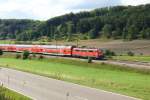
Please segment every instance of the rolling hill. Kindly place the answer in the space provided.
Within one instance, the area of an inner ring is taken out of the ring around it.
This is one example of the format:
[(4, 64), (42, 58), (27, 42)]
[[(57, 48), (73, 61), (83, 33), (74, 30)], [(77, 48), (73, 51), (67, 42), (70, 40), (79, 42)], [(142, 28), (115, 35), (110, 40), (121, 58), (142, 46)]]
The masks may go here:
[(124, 39), (128, 40), (141, 39), (150, 39), (150, 4), (145, 4), (147, 5), (131, 6), (120, 6), (101, 8), (96, 9), (91, 11), (87, 11), (78, 13), (71, 13), (60, 16), (55, 17), (50, 19), (46, 21), (38, 21), (25, 19), (21, 20), (17, 19), (1, 19), (0, 22), (0, 39), (2, 40), (11, 39), (21, 41), (26, 41), (43, 40), (50, 41), (58, 39), (59, 40), (73, 41), (74, 40), (79, 39), (83, 40), (88, 39), (105, 38), (112, 39)]

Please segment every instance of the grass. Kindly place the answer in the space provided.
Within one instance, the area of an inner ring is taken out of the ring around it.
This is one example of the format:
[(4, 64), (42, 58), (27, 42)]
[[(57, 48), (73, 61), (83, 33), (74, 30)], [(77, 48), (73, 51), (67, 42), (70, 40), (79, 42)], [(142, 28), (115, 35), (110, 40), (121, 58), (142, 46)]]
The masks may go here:
[(101, 89), (102, 89), (127, 95), (139, 98), (146, 100), (150, 100), (150, 71), (146, 70), (141, 70), (129, 68), (119, 67), (121, 66), (110, 65), (104, 64), (106, 63), (98, 64), (94, 63), (90, 64), (86, 62), (73, 60), (67, 60), (58, 58), (54, 58), (41, 60), (35, 60), (37, 59), (31, 60), (25, 60), (10, 58), (0, 58), (0, 65), (2, 66), (9, 67), (20, 70), (37, 74), (46, 76), (57, 79), (71, 82), (96, 88)]
[(0, 86), (0, 100), (32, 100), (30, 99), (29, 98), (17, 93), (5, 88), (2, 86)]
[(16, 42), (13, 40), (0, 40), (0, 44), (14, 44)]
[(150, 62), (150, 56), (114, 56), (113, 59), (120, 60), (134, 61), (148, 62)]

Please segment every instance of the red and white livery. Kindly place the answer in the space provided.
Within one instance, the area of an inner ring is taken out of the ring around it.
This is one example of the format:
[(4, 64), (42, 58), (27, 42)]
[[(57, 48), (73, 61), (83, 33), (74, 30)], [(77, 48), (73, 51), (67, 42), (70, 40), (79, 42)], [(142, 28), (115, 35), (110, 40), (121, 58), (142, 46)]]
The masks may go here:
[(77, 57), (90, 57), (94, 58), (98, 59), (96, 58), (101, 58), (103, 57), (103, 53), (102, 50), (95, 48), (78, 48), (74, 46), (64, 46), (48, 45), (26, 45), (10, 44), (0, 44), (0, 49), (4, 51), (13, 52), (18, 52), (29, 51), (31, 53), (49, 54), (50, 55), (64, 56)]

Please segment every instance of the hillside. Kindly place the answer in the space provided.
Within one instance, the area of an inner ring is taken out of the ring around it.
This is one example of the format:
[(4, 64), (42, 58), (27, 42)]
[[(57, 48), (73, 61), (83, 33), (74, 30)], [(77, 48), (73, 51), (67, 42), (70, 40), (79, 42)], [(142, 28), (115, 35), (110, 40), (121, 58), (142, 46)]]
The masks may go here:
[(98, 38), (125, 39), (129, 40), (138, 39), (150, 39), (150, 4), (146, 4), (148, 5), (132, 6), (119, 6), (95, 9), (95, 10), (87, 12), (83, 12), (77, 13), (76, 14), (72, 13), (52, 18), (46, 21), (21, 20), (13, 19), (7, 20), (1, 19), (0, 22), (0, 39), (14, 39), (20, 41), (39, 40), (50, 41), (55, 39), (62, 40), (70, 41), (78, 39), (93, 39)]

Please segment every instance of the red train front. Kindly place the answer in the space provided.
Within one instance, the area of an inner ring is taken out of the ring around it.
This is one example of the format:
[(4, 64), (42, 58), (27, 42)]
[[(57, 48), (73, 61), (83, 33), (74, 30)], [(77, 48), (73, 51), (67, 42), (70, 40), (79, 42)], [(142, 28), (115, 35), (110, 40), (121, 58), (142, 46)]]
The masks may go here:
[(102, 50), (95, 48), (73, 48), (72, 55), (72, 56), (79, 57), (91, 57), (96, 59), (101, 58), (103, 57), (103, 53)]

